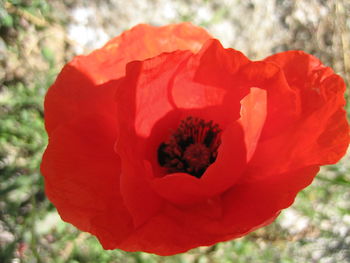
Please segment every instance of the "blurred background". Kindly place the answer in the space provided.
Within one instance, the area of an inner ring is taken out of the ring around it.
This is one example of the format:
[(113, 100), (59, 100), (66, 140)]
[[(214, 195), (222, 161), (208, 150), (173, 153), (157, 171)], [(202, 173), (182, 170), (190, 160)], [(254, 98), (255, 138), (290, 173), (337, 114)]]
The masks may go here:
[(315, 55), (344, 78), (349, 85), (350, 79), (350, 0), (147, 0), (16, 0), (6, 1), (0, 0), (0, 262), (74, 263), (161, 262), (186, 262), (201, 263), (227, 262), (244, 263), (249, 262), (314, 263), (350, 262), (350, 153), (339, 164), (325, 167), (310, 186), (299, 194), (294, 205), (283, 212), (276, 222), (243, 238), (209, 247), (198, 248), (187, 253), (169, 257), (161, 257), (144, 253), (127, 253), (119, 250), (104, 251), (94, 236), (79, 231), (71, 225), (61, 221), (55, 209), (45, 197), (43, 183), (39, 170), (40, 160), (47, 142), (43, 119), (43, 101), (45, 93), (64, 64), (71, 60), (75, 54), (85, 54), (102, 45), (109, 39), (139, 23), (158, 25), (188, 21), (206, 28), (212, 35), (221, 40), (225, 47), (231, 47), (242, 51), (252, 59), (261, 59), (273, 53), (293, 49), (300, 49)]

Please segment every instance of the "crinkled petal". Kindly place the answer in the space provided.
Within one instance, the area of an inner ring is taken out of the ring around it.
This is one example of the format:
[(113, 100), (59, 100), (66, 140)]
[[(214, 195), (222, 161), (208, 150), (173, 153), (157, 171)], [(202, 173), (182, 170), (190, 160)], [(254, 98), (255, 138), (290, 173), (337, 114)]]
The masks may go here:
[(258, 61), (256, 62), (251, 62), (242, 68), (239, 73), (241, 77), (242, 85), (246, 85), (251, 88), (259, 88), (266, 91), (267, 108), (266, 117), (263, 130), (261, 132), (261, 138), (258, 140), (263, 140), (269, 137), (272, 137), (279, 134), (290, 127), (290, 125), (297, 117), (299, 113), (299, 100), (298, 102), (296, 91), (289, 86), (287, 81), (281, 68), (273, 63)]
[[(262, 134), (262, 138), (259, 142), (255, 153), (249, 165), (249, 169), (255, 170), (255, 176), (261, 176), (272, 171), (285, 172), (289, 170), (312, 165), (323, 165), (337, 162), (345, 153), (349, 143), (349, 127), (346, 119), (344, 94), (345, 86), (344, 81), (329, 68), (323, 66), (319, 60), (312, 56), (299, 51), (293, 51), (277, 54), (265, 60), (270, 63), (274, 63), (281, 68), (289, 87), (294, 91), (299, 106), (295, 116), (291, 118), (284, 125), (285, 129), (279, 129), (280, 125), (274, 119), (279, 118), (280, 112), (268, 111), (268, 116)], [(281, 100), (268, 101), (268, 108), (284, 108), (285, 100)], [(274, 91), (267, 88), (267, 94), (272, 93), (278, 96), (284, 91)], [(273, 134), (272, 129), (280, 130), (279, 134)]]

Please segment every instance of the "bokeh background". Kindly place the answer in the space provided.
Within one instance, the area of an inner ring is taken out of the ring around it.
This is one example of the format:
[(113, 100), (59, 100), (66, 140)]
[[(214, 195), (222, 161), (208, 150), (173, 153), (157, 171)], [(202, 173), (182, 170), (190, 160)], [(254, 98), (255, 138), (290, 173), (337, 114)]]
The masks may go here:
[(64, 64), (72, 59), (73, 55), (86, 53), (102, 45), (110, 38), (139, 23), (158, 25), (188, 21), (206, 28), (212, 35), (221, 40), (225, 47), (231, 47), (242, 51), (252, 59), (260, 59), (276, 52), (293, 49), (300, 49), (315, 55), (344, 78), (349, 85), (350, 79), (350, 0), (140, 0), (14, 0), (8, 1), (0, 0), (0, 262), (75, 263), (102, 263), (133, 262), (137, 263), (170, 262), (193, 262), (202, 263), (227, 262), (244, 263), (249, 262), (314, 263), (350, 262), (350, 154), (346, 155), (339, 164), (325, 167), (310, 186), (299, 194), (294, 205), (283, 212), (276, 222), (243, 238), (209, 247), (198, 248), (186, 253), (170, 257), (161, 257), (144, 253), (127, 253), (119, 250), (104, 251), (94, 236), (81, 232), (69, 224), (63, 222), (45, 196), (42, 178), (39, 171), (40, 160), (47, 142), (43, 119), (43, 101), (45, 93)]

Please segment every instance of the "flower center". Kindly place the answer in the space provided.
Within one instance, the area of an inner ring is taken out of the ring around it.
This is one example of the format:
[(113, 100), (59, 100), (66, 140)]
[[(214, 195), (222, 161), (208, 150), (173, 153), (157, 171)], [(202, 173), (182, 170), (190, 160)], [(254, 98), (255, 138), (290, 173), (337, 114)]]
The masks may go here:
[(200, 178), (208, 167), (216, 160), (218, 148), (221, 142), (220, 137), (221, 130), (217, 124), (215, 124), (211, 121), (206, 122), (205, 120), (190, 116), (180, 122), (180, 124), (177, 129), (173, 132), (167, 141), (161, 143), (158, 149), (158, 161), (161, 166), (167, 168), (168, 173), (174, 173), (181, 172), (188, 173), (198, 178)]

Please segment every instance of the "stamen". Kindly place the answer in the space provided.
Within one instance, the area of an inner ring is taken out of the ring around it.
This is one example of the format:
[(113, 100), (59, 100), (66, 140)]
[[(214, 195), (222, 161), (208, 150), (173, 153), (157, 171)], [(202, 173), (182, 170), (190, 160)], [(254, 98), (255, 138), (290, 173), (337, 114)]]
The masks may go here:
[(180, 122), (179, 128), (177, 128), (166, 142), (161, 143), (158, 149), (158, 161), (161, 166), (167, 168), (168, 173), (172, 173), (181, 172), (188, 173), (198, 178), (200, 178), (208, 167), (216, 160), (218, 148), (221, 142), (220, 137), (221, 130), (217, 124), (213, 124), (213, 121), (206, 122), (202, 119), (193, 117), (190, 116)]

